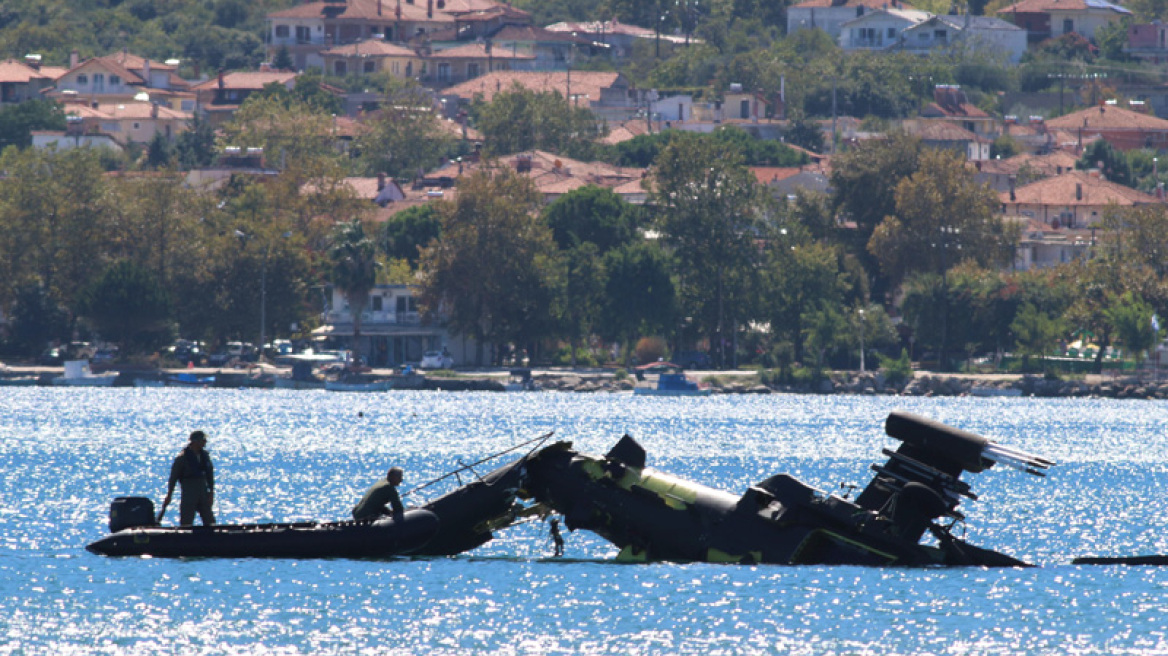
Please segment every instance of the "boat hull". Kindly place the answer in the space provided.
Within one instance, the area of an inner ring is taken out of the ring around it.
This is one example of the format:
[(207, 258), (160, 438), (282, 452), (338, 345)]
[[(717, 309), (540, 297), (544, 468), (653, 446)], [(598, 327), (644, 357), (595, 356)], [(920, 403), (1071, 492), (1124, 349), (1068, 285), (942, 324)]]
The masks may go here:
[(108, 556), (308, 558), (371, 558), (409, 555), (423, 548), (437, 532), (440, 523), (437, 515), (427, 510), (412, 509), (407, 511), (400, 522), (387, 517), (370, 522), (355, 522), (259, 524), (171, 527), (152, 526), (128, 528), (112, 534), (87, 546), (90, 552)]

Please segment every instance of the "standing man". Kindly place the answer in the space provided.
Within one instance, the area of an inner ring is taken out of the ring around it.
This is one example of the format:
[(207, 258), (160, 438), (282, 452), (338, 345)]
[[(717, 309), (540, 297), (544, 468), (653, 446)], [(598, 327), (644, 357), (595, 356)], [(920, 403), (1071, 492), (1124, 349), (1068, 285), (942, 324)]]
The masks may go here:
[(200, 517), (204, 526), (216, 524), (213, 513), (214, 485), (213, 463), (205, 449), (207, 439), (204, 431), (196, 430), (190, 434), (189, 443), (173, 462), (168, 483), (168, 490), (163, 505), (163, 512), (171, 500), (176, 482), (181, 485), (180, 518), (180, 525), (189, 526), (193, 524), (196, 511)]
[(353, 508), (352, 513), (355, 520), (374, 519), (382, 515), (391, 514), (390, 507), (392, 507), (392, 514), (395, 521), (400, 521), (405, 513), (397, 488), (405, 476), (402, 468), (394, 466), (390, 469), (385, 478), (379, 480), (367, 490), (360, 502)]

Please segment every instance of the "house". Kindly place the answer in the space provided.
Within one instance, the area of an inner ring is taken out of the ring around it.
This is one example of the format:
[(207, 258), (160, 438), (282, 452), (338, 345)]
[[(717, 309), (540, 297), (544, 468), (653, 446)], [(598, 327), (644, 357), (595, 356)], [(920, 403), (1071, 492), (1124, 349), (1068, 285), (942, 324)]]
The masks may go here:
[(568, 33), (552, 31), (544, 28), (529, 26), (508, 25), (489, 37), (495, 52), (527, 53), (534, 58), (529, 70), (565, 70), (570, 67), (578, 52), (589, 54), (592, 49), (589, 40)]
[(535, 56), (528, 53), (496, 48), (486, 43), (469, 43), (456, 47), (434, 51), (426, 57), (427, 71), (422, 77), (422, 81), (432, 86), (442, 87), (474, 79), (490, 71), (528, 70), (535, 61)]
[(370, 74), (384, 72), (400, 78), (411, 78), (424, 72), (424, 58), (411, 48), (391, 43), (381, 39), (368, 39), (361, 41), (320, 51), (324, 69), (329, 75), (342, 76), (353, 74)]
[[(273, 61), (281, 50), (286, 50), (298, 70), (325, 66), (321, 52), (328, 49), (371, 39), (380, 39), (404, 45), (417, 38), (445, 30), (456, 30), (457, 18), (505, 6), (492, 0), (326, 0), (300, 4), (287, 9), (266, 14), (266, 41), (269, 61)], [(518, 10), (508, 9), (503, 15), (513, 18)]]
[(63, 102), (82, 101), (104, 103), (135, 100), (145, 100), (162, 103), (174, 110), (186, 112), (194, 111), (195, 97), (188, 82), (177, 75), (178, 59), (160, 63), (124, 51), (116, 54), (79, 61), (75, 53), (71, 56), (69, 69), (56, 79), (54, 87), (45, 91), (46, 96)]
[(1076, 33), (1088, 39), (1094, 39), (1097, 29), (1132, 15), (1132, 12), (1121, 6), (1102, 0), (1024, 0), (997, 11), (997, 16), (1027, 31), (1028, 43), (1035, 43), (1072, 33)]
[(1127, 42), (1123, 50), (1125, 54), (1148, 63), (1157, 64), (1168, 61), (1168, 26), (1155, 19), (1150, 23), (1139, 24), (1133, 23), (1128, 25), (1127, 32)]
[(959, 85), (935, 85), (934, 90), (934, 100), (921, 111), (921, 117), (951, 123), (985, 138), (993, 139), (998, 131), (996, 122), (991, 116), (976, 106), (969, 103), (966, 95)]
[(1041, 116), (1031, 116), (1025, 119), (1012, 115), (1003, 116), (1002, 135), (1007, 135), (1025, 151), (1034, 154), (1045, 154), (1061, 150), (1081, 150), (1079, 139), (1077, 135), (1062, 129), (1052, 129), (1047, 126), (1045, 118)]
[(787, 8), (787, 34), (793, 34), (800, 29), (820, 29), (827, 33), (834, 41), (838, 42), (843, 31), (842, 26), (846, 22), (862, 16), (869, 12), (886, 8), (899, 9), (914, 9), (912, 6), (898, 0), (806, 0)]
[(1138, 112), (1111, 104), (1104, 104), (1097, 107), (1088, 108), (1046, 121), (1047, 128), (1062, 130), (1076, 135), (1081, 147), (1085, 140), (1096, 136), (1103, 139), (1117, 149), (1125, 151), (1146, 148), (1154, 150), (1162, 150), (1168, 147), (1168, 121), (1142, 112)]
[(1047, 178), (999, 193), (1003, 212), (1007, 217), (1023, 217), (1036, 220), (1053, 228), (1067, 228), (1088, 229), (1100, 223), (1104, 209), (1110, 205), (1129, 207), (1164, 202), (1155, 196), (1103, 179), (1097, 175), (1080, 171), (1069, 171), (1059, 175)]
[(560, 71), (493, 71), (474, 79), (453, 86), (441, 92), (444, 98), (455, 99), (462, 105), (468, 105), (477, 97), (489, 103), (496, 93), (511, 90), (515, 84), (537, 93), (558, 92), (574, 105), (590, 109), (600, 118), (612, 122), (621, 122), (631, 118), (644, 108), (644, 99), (622, 74), (614, 72)]
[(846, 51), (867, 50), (889, 50), (900, 45), (902, 32), (911, 27), (923, 23), (933, 15), (928, 12), (896, 7), (884, 7), (868, 11), (840, 24), (840, 32), (838, 39), (840, 47)]
[(42, 70), (39, 56), (26, 57), (25, 61), (7, 60), (0, 61), (0, 104), (13, 103), (19, 103), (26, 100), (41, 99), (43, 90), (49, 88), (53, 85), (56, 75), (46, 70)]
[(1038, 220), (1022, 217), (1019, 221), (1021, 225), (1021, 233), (1019, 243), (1016, 248), (1013, 266), (1015, 270), (1023, 271), (1051, 267), (1089, 257), (1091, 248), (1095, 245), (1095, 231), (1090, 229), (1056, 228)]
[(259, 71), (257, 72), (243, 72), (219, 73), (216, 77), (197, 85), (193, 89), (197, 96), (197, 111), (201, 112), (212, 126), (216, 126), (228, 120), (250, 94), (261, 90), (268, 84), (274, 83), (282, 85), (291, 91), (298, 73), (286, 71)]
[[(473, 342), (464, 339), (452, 340), (442, 322), (424, 325), (417, 303), (418, 288), (413, 285), (390, 285), (378, 284), (371, 290), (368, 302), (361, 314), (360, 353), (368, 366), (385, 368), (419, 362), (424, 352), (446, 348), (456, 364), (468, 361), (468, 354), (474, 354)], [(313, 331), (313, 337), (320, 341), (327, 341), (331, 347), (351, 350), (353, 346), (354, 316), (346, 298), (340, 289), (333, 287), (331, 301), (323, 315), (323, 325)]]
[(974, 162), (976, 172), (974, 178), (979, 184), (987, 184), (997, 192), (1008, 192), (1011, 187), (1023, 186), (1042, 179), (1061, 175), (1066, 172), (1074, 170), (1077, 160), (1076, 156), (1064, 150), (1055, 150), (1046, 154), (1022, 153), (1006, 159), (994, 159)]
[(817, 163), (808, 166), (790, 167), (750, 167), (758, 182), (766, 186), (768, 191), (777, 199), (788, 199), (796, 195), (810, 191), (827, 193), (831, 190), (829, 174), (828, 170)]
[[(644, 169), (632, 167), (620, 167), (601, 162), (585, 162), (542, 151), (537, 150), (514, 154), (488, 162), (492, 166), (502, 164), (510, 167), (519, 174), (530, 179), (548, 203), (575, 189), (589, 185), (616, 189), (631, 183), (639, 184), (646, 174)], [(416, 182), (415, 186), (439, 187), (456, 185), (457, 179), (486, 164), (481, 161), (464, 161), (457, 160), (448, 163)], [(643, 202), (644, 189), (629, 190)]]
[(67, 122), (67, 129), (63, 131), (39, 131), (34, 135), (33, 146), (44, 148), (51, 144), (61, 149), (86, 145), (115, 145), (120, 149), (131, 144), (147, 144), (159, 133), (172, 142), (178, 134), (186, 130), (193, 116), (190, 112), (181, 112), (161, 104), (143, 101), (100, 103), (65, 103), (63, 108)]
[(905, 120), (901, 126), (908, 133), (920, 138), (924, 146), (933, 148), (951, 150), (964, 156), (968, 162), (989, 160), (992, 141), (949, 121), (938, 119)]
[(949, 49), (960, 46), (979, 52), (1003, 56), (1008, 63), (1017, 64), (1027, 49), (1027, 31), (999, 18), (965, 14), (960, 16), (952, 15), (935, 15), (923, 22), (906, 28), (902, 34), (900, 48), (904, 51), (923, 55), (938, 49)]

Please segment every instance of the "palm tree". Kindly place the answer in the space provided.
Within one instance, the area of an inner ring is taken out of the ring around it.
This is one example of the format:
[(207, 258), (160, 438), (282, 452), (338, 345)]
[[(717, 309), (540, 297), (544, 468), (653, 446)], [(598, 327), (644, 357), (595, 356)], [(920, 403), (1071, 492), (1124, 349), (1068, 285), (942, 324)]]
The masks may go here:
[(349, 305), (353, 318), (352, 363), (358, 362), (360, 354), (361, 316), (368, 302), (371, 290), (376, 285), (376, 271), (379, 264), (375, 259), (376, 250), (374, 242), (366, 236), (362, 223), (355, 219), (350, 222), (337, 224), (334, 228), (331, 237), (330, 257), (333, 263), (332, 274), (332, 282), (344, 295)]

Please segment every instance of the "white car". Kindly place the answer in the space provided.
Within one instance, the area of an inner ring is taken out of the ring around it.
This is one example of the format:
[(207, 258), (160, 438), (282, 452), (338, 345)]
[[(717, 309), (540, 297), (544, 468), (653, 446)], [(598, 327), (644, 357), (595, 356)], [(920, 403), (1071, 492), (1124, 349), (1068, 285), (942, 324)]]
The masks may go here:
[(419, 365), (423, 369), (450, 369), (453, 365), (453, 359), (448, 355), (441, 351), (430, 351), (424, 353)]

